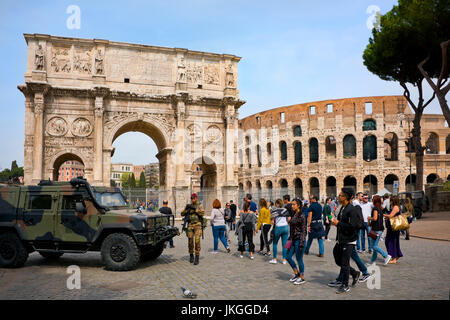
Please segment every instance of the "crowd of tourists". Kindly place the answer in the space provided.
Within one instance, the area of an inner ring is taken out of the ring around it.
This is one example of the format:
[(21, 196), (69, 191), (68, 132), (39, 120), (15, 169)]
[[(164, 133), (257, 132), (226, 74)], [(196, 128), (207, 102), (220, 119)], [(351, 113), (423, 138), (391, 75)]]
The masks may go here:
[[(255, 248), (254, 238), (260, 231), (260, 246), (257, 253), (269, 257), (269, 264), (279, 264), (278, 253), (281, 248), (281, 264), (289, 264), (294, 275), (288, 280), (297, 286), (306, 283), (304, 256), (310, 254), (311, 247), (316, 239), (318, 244), (318, 257), (323, 258), (325, 254), (324, 241), (330, 242), (329, 233), (332, 227), (336, 227), (336, 242), (332, 254), (339, 271), (337, 278), (327, 284), (331, 287), (338, 287), (337, 293), (347, 292), (359, 282), (365, 282), (371, 276), (367, 267), (377, 263), (379, 254), (384, 264), (396, 264), (403, 255), (400, 246), (400, 231), (395, 231), (391, 226), (391, 219), (403, 214), (410, 224), (414, 218), (414, 210), (409, 198), (401, 204), (398, 196), (386, 194), (382, 197), (377, 194), (370, 199), (368, 194), (360, 192), (355, 194), (351, 188), (343, 188), (336, 199), (326, 198), (322, 206), (315, 195), (310, 196), (309, 200), (291, 199), (289, 195), (285, 195), (274, 203), (263, 198), (259, 199), (258, 206), (252, 199), (252, 195), (248, 193), (243, 201), (241, 210), (231, 201), (223, 206), (218, 199), (214, 199), (209, 221), (212, 228), (213, 242), (212, 254), (217, 254), (220, 240), (227, 253), (231, 252), (231, 236), (233, 232), (237, 237), (237, 249), (239, 258), (243, 259), (247, 251), (249, 259), (254, 260)], [(200, 243), (205, 223), (203, 207), (195, 193), (191, 195), (191, 202), (181, 214), (189, 221), (186, 231), (191, 264), (199, 265)], [(365, 264), (360, 257), (363, 252), (371, 255), (370, 263)], [(160, 213), (172, 214), (165, 199)], [(358, 270), (354, 269), (350, 264), (350, 260), (354, 261)], [(384, 236), (385, 250), (380, 244)], [(410, 238), (406, 228), (406, 241)], [(353, 280), (349, 286), (350, 274)], [(173, 241), (169, 244), (173, 248)]]
[[(252, 195), (248, 193), (243, 201), (241, 210), (237, 213), (236, 205), (227, 203), (225, 209), (221, 209), (219, 200), (215, 199), (210, 219), (213, 230), (214, 245), (213, 254), (218, 252), (218, 238), (222, 242), (226, 250), (230, 252), (230, 234), (233, 229), (237, 237), (238, 255), (242, 260), (247, 251), (249, 259), (254, 260), (255, 250), (254, 238), (260, 231), (260, 245), (258, 253), (271, 258), (268, 262), (273, 265), (279, 263), (279, 249), (281, 249), (281, 264), (289, 264), (293, 271), (293, 276), (289, 281), (296, 285), (305, 283), (305, 270), (304, 255), (309, 255), (312, 244), (317, 240), (319, 250), (317, 256), (324, 257), (324, 241), (330, 242), (329, 235), (331, 227), (336, 227), (336, 243), (333, 249), (333, 256), (336, 264), (340, 269), (337, 278), (327, 283), (331, 287), (337, 287), (337, 293), (347, 292), (359, 282), (365, 282), (371, 275), (368, 271), (369, 266), (376, 263), (381, 255), (383, 264), (396, 264), (403, 255), (400, 248), (400, 231), (393, 231), (390, 224), (390, 219), (405, 212), (410, 224), (414, 216), (410, 198), (401, 204), (398, 196), (387, 194), (383, 197), (376, 195), (369, 199), (368, 194), (360, 192), (355, 194), (351, 188), (343, 188), (336, 199), (327, 198), (321, 206), (316, 196), (312, 195), (309, 200), (291, 199), (288, 194), (274, 203), (263, 198), (258, 201), (259, 207), (252, 199)], [(365, 264), (360, 257), (362, 253), (370, 254), (370, 262)], [(351, 267), (350, 260), (354, 261), (358, 270)], [(384, 235), (385, 250), (380, 245)], [(353, 280), (349, 286), (350, 274)], [(410, 238), (407, 232), (405, 240)]]

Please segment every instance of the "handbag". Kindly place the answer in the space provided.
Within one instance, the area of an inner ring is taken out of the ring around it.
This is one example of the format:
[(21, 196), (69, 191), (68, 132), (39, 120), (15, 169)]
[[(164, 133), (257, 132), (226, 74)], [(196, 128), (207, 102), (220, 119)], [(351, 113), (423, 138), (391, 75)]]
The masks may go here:
[(401, 214), (398, 215), (389, 219), (390, 220), (391, 228), (394, 231), (399, 231), (408, 229), (410, 227), (407, 219), (405, 215)]
[(368, 234), (368, 237), (373, 238), (371, 239), (376, 240), (378, 237), (378, 235), (375, 231), (371, 230), (370, 231)]
[(288, 240), (285, 245), (284, 247), (288, 250), (291, 248), (292, 244), (292, 240)]

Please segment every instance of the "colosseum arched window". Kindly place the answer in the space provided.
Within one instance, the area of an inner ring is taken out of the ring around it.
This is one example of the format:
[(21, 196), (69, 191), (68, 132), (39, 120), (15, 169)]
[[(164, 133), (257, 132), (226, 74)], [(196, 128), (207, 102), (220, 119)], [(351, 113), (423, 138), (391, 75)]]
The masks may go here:
[(343, 185), (346, 188), (351, 188), (356, 194), (357, 182), (357, 181), (355, 177), (353, 176), (347, 176), (344, 178)]
[(371, 161), (377, 159), (377, 141), (376, 137), (372, 135), (369, 135), (363, 138), (363, 159), (366, 161)]
[(251, 158), (251, 153), (249, 148), (247, 148), (246, 151), (246, 155), (248, 167), (250, 168), (252, 167)]
[(319, 181), (316, 177), (312, 177), (310, 180), (310, 196), (313, 195), (317, 196), (319, 199), (320, 191), (320, 186)]
[(261, 157), (261, 150), (260, 145), (257, 145), (257, 157), (258, 167), (261, 167), (262, 166)]
[(376, 124), (375, 120), (371, 119), (366, 119), (363, 123), (362, 130), (365, 131), (376, 130)]
[(426, 141), (426, 153), (429, 154), (438, 154), (439, 152), (439, 137), (436, 133), (432, 132), (431, 132), (428, 137)]
[(303, 187), (302, 180), (300, 178), (296, 178), (294, 181), (294, 189), (295, 197), (299, 198), (303, 198)]
[(434, 183), (438, 178), (438, 176), (434, 173), (432, 173), (428, 175), (426, 179), (426, 182), (429, 183)]
[(283, 195), (288, 194), (288, 183), (286, 179), (281, 179), (279, 183), (280, 188), (281, 196), (285, 196)]
[(384, 185), (385, 189), (386, 189), (392, 193), (395, 190), (393, 189), (394, 183), (395, 181), (399, 181), (398, 177), (396, 175), (392, 174), (388, 174), (385, 178), (384, 181)]
[(446, 139), (446, 154), (450, 154), (450, 134), (449, 134)]
[(295, 161), (295, 165), (302, 164), (302, 145), (300, 141), (296, 141), (294, 144)]
[(416, 180), (416, 175), (414, 174), (410, 174), (412, 175), (408, 175), (405, 180), (406, 191), (413, 191), (415, 190)]
[(384, 138), (384, 157), (386, 161), (397, 161), (398, 159), (398, 139), (396, 134), (391, 132), (387, 134), (386, 134)]
[(343, 154), (344, 158), (355, 157), (356, 155), (356, 140), (354, 136), (352, 135), (346, 135), (343, 140)]
[(280, 160), (287, 160), (287, 145), (285, 141), (281, 141), (280, 144)]
[(266, 200), (270, 200), (269, 201), (273, 200), (273, 186), (272, 181), (268, 180), (269, 181), (266, 181), (267, 196)]
[(310, 163), (316, 163), (320, 160), (319, 159), (318, 140), (315, 138), (311, 138), (309, 142), (309, 147)]
[(328, 197), (332, 197), (332, 198), (336, 197), (337, 193), (336, 182), (336, 178), (332, 176), (331, 176), (326, 179), (326, 193)]
[(325, 144), (326, 154), (327, 158), (336, 158), (336, 139), (333, 137), (335, 136), (328, 136), (326, 139)]
[(378, 191), (378, 179), (373, 175), (368, 175), (364, 177), (363, 184), (364, 192), (368, 193), (369, 195), (370, 196), (376, 194)]
[(294, 137), (298, 137), (302, 136), (302, 133), (301, 126), (298, 125), (293, 128), (293, 133)]

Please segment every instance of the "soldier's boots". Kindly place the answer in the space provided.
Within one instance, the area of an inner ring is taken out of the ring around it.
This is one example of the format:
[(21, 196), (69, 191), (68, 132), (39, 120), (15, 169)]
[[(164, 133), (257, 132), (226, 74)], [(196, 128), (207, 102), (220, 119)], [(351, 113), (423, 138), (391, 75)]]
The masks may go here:
[(199, 263), (199, 257), (197, 254), (195, 257), (194, 265), (198, 265)]
[(190, 254), (190, 263), (194, 263), (194, 255), (192, 254)]

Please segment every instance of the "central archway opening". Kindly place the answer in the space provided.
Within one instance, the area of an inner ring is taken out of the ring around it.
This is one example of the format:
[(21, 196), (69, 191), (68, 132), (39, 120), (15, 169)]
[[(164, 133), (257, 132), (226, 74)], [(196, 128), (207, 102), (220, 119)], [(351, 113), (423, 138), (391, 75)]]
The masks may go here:
[(72, 153), (65, 153), (57, 158), (54, 163), (53, 168), (53, 174), (52, 181), (69, 181), (73, 178), (76, 178), (80, 176), (83, 177), (85, 176), (85, 166), (83, 160), (79, 156)]
[(112, 149), (110, 161), (110, 175), (109, 184), (114, 187), (119, 187), (127, 198), (129, 202), (130, 207), (135, 208), (143, 204), (147, 211), (157, 211), (163, 199), (169, 200), (169, 207), (174, 208), (174, 203), (171, 203), (167, 189), (166, 183), (167, 177), (167, 153), (161, 152), (165, 147), (165, 141), (162, 133), (154, 125), (144, 121), (132, 121), (121, 126), (114, 134), (111, 145)]

